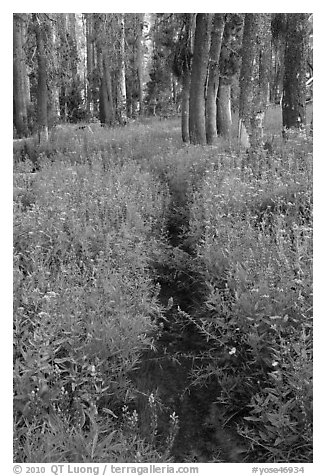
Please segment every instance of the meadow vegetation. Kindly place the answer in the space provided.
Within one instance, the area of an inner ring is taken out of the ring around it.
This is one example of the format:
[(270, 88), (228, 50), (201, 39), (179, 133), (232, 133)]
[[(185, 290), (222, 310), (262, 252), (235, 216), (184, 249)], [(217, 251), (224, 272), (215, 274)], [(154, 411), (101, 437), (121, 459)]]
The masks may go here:
[(268, 462), (312, 462), (312, 138), (305, 131), (289, 133), (285, 141), (279, 133), (278, 111), (269, 114), (265, 148), (253, 158), (238, 149), (236, 143), (202, 147), (182, 145), (178, 119), (149, 120), (114, 129), (101, 128), (98, 124), (61, 126), (54, 129), (47, 144), (40, 146), (32, 141), (16, 143), (14, 150), (14, 453), (16, 462), (176, 462), (173, 449), (179, 426), (178, 416), (171, 411), (164, 433), (159, 428), (161, 397), (138, 387), (132, 376), (139, 366), (144, 352), (158, 348), (172, 304), (163, 299), (159, 289), (163, 279), (185, 294), (191, 292), (186, 276), (192, 277), (194, 287), (200, 289), (192, 306), (185, 309), (175, 306), (178, 325), (170, 328), (169, 333), (179, 333), (188, 328), (205, 343), (199, 349), (187, 350), (193, 358), (190, 374), (190, 386), (205, 390), (207, 384), (216, 386), (216, 404), (222, 413), (223, 425), (232, 424), (243, 444), (242, 461)]

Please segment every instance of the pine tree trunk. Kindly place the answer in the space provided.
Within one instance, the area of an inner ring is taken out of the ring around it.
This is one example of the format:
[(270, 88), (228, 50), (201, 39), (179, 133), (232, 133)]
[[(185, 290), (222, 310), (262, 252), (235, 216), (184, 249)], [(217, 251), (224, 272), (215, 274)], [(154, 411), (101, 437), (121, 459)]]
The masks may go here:
[(108, 98), (107, 87), (105, 77), (102, 77), (100, 81), (99, 98), (99, 116), (101, 124), (106, 124), (110, 125), (111, 124), (110, 111)]
[(190, 92), (189, 109), (189, 131), (191, 144), (206, 144), (205, 110), (205, 87), (207, 72), (209, 53), (210, 26), (211, 14), (206, 14), (198, 13), (196, 19), (196, 28), (194, 44), (194, 50), (192, 66)]
[(273, 77), (274, 77), (271, 94), (271, 101), (275, 104), (280, 104), (282, 99), (283, 93), (284, 68), (285, 43), (284, 38), (279, 38), (274, 43), (274, 55), (275, 59), (274, 60), (275, 64)]
[(262, 145), (264, 120), (269, 94), (269, 82), (271, 58), (271, 52), (270, 48), (271, 40), (271, 30), (270, 28), (271, 18), (270, 14), (246, 14), (245, 19), (243, 43), (243, 54), (241, 71), (240, 75), (239, 122), (239, 140), (244, 139), (253, 150), (257, 149)]
[(138, 21), (137, 44), (137, 63), (138, 85), (138, 90), (139, 94), (138, 98), (139, 104), (139, 114), (143, 116), (143, 84), (144, 80), (143, 69), (144, 67), (143, 62), (144, 58), (143, 37), (143, 33), (144, 13), (138, 13), (137, 16)]
[(80, 94), (80, 80), (78, 72), (78, 53), (76, 31), (76, 13), (68, 13), (67, 16), (67, 26), (68, 40), (69, 56), (70, 60), (69, 65), (69, 69), (70, 75), (68, 89), (68, 99), (67, 103), (68, 109), (68, 114), (70, 121), (75, 122), (78, 118), (78, 111), (81, 99)]
[[(23, 59), (24, 59), (22, 63), (24, 83), (24, 102), (26, 103), (27, 115), (28, 117), (28, 109), (31, 103), (30, 82), (29, 74), (28, 74), (30, 69), (27, 64), (26, 61), (26, 56), (23, 49), (23, 55), (24, 53)], [(22, 44), (24, 44), (27, 39), (28, 31), (27, 33), (28, 14), (20, 14), (23, 16), (22, 29)]]
[(186, 70), (183, 77), (181, 107), (181, 124), (182, 138), (183, 142), (188, 143), (190, 139), (189, 132), (189, 108), (190, 86), (190, 71)]
[(47, 111), (48, 101), (47, 76), (47, 58), (45, 50), (46, 39), (45, 28), (45, 23), (39, 18), (38, 14), (33, 14), (35, 21), (38, 67), (38, 75), (37, 98), (37, 110), (38, 128), (39, 142), (41, 143), (48, 140), (48, 115)]
[(238, 14), (226, 14), (223, 36), (219, 60), (219, 71), (220, 75), (219, 88), (217, 96), (217, 130), (219, 135), (230, 141), (231, 137), (232, 116), (231, 115), (231, 86), (236, 75), (238, 74), (240, 66), (240, 52), (242, 43), (243, 21), (243, 16)]
[(183, 40), (183, 47), (181, 53), (182, 60), (181, 79), (182, 84), (181, 101), (181, 129), (183, 142), (187, 143), (190, 141), (189, 128), (189, 105), (190, 95), (191, 73), (191, 58), (193, 50), (193, 38), (195, 29), (194, 16), (193, 14), (184, 14), (184, 22), (185, 32)]
[(71, 58), (71, 65), (72, 81), (72, 85), (76, 82), (78, 74), (77, 62), (78, 54), (77, 48), (76, 31), (76, 17), (75, 13), (69, 13), (68, 16), (68, 32), (70, 36), (70, 40), (71, 42), (70, 46)]
[(213, 24), (211, 38), (211, 44), (209, 58), (209, 67), (206, 104), (206, 130), (207, 144), (214, 145), (217, 140), (217, 107), (216, 102), (219, 83), (219, 61), (224, 29), (224, 14), (215, 14), (213, 20)]
[[(54, 77), (51, 81), (49, 91), (49, 111), (49, 121), (51, 125), (57, 122), (60, 117), (59, 87), (57, 79), (54, 73)], [(52, 58), (50, 66), (54, 72), (58, 71), (59, 67), (58, 57), (56, 52), (60, 45), (59, 38), (56, 25), (58, 20), (55, 13), (50, 16), (56, 21), (50, 22), (49, 27), (50, 30), (49, 39), (51, 50), (51, 58)]]
[(231, 140), (232, 125), (231, 102), (231, 81), (226, 78), (220, 78), (218, 94), (217, 103), (217, 122), (219, 127), (218, 134), (225, 139), (229, 141)]
[(107, 85), (106, 79), (106, 75), (104, 71), (104, 61), (102, 52), (98, 48), (97, 53), (97, 62), (99, 66), (100, 83), (99, 88), (99, 117), (101, 124), (110, 124), (110, 119), (111, 121), (110, 114), (109, 103)]
[(285, 65), (283, 89), (282, 109), (283, 117), (283, 128), (300, 128), (306, 126), (306, 75), (308, 47), (308, 36), (307, 32), (308, 14), (304, 13), (294, 13), (288, 15), (285, 55)]
[(127, 120), (127, 115), (126, 92), (126, 84), (125, 61), (125, 34), (124, 13), (118, 15), (119, 21), (118, 29), (119, 33), (118, 35), (119, 41), (118, 64), (117, 94), (117, 117), (120, 124), (126, 124)]
[[(113, 125), (115, 118), (113, 105), (112, 84), (112, 80), (109, 65), (107, 60), (107, 56), (104, 52), (102, 60), (101, 76), (100, 97), (100, 117), (101, 123), (109, 125)], [(98, 63), (100, 63), (100, 56), (98, 59)]]
[[(60, 39), (60, 53), (59, 51), (61, 71), (66, 73), (69, 69), (69, 62), (66, 36), (67, 30), (67, 14), (61, 12), (58, 16), (57, 25), (58, 31), (58, 35)], [(61, 83), (59, 86), (59, 97), (60, 113), (60, 117), (61, 121), (66, 122), (68, 117), (68, 112), (67, 99), (68, 95), (67, 80), (64, 73), (61, 78)]]
[(86, 15), (86, 43), (87, 65), (87, 92), (86, 96), (87, 104), (87, 112), (89, 117), (94, 113), (94, 109), (93, 86), (94, 88), (93, 81), (93, 72), (95, 67), (94, 62), (94, 49), (93, 26), (93, 18), (92, 14), (88, 13)]
[(14, 55), (13, 64), (13, 82), (14, 104), (14, 123), (18, 137), (27, 136), (28, 132), (27, 123), (27, 109), (26, 86), (26, 70), (25, 59), (23, 49), (23, 19), (20, 14), (14, 14), (13, 43), (13, 51)]

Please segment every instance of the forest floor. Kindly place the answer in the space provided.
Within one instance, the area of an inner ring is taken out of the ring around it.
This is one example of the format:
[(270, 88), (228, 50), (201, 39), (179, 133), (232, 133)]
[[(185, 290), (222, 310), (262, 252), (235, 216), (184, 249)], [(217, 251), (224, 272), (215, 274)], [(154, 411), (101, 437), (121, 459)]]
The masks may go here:
[(84, 461), (89, 462), (262, 462), (311, 461), (312, 436), (312, 140), (308, 133), (293, 133), (285, 142), (281, 135), (280, 108), (272, 108), (267, 118), (266, 139), (267, 148), (261, 151), (258, 163), (250, 164), (245, 153), (222, 141), (215, 147), (185, 146), (181, 142), (179, 120), (146, 120), (123, 128), (105, 129), (96, 124), (59, 126), (51, 132), (49, 143), (39, 146), (32, 140), (14, 143), (14, 301), (15, 461), (20, 462)]
[(205, 337), (189, 319), (189, 316), (195, 319), (204, 307), (205, 283), (191, 264), (195, 257), (195, 251), (188, 246), (186, 238), (189, 225), (189, 211), (185, 198), (176, 191), (172, 196), (167, 224), (168, 238), (173, 254), (181, 254), (185, 264), (180, 271), (180, 257), (177, 262), (171, 261), (167, 266), (161, 267), (159, 263), (157, 281), (160, 286), (159, 300), (164, 308), (164, 326), (159, 339), (155, 342), (156, 350), (144, 352), (137, 371), (131, 375), (136, 387), (143, 394), (157, 393), (163, 409), (160, 415), (159, 429), (163, 435), (167, 433), (169, 426), (169, 415), (174, 412), (178, 415), (180, 427), (170, 454), (175, 461), (222, 462), (240, 462), (247, 453), (246, 444), (238, 435), (235, 426), (227, 422), (223, 415), (223, 407), (216, 402), (216, 397), (221, 390), (215, 380), (202, 387), (194, 386), (189, 372), (200, 359), (200, 354), (207, 346)]

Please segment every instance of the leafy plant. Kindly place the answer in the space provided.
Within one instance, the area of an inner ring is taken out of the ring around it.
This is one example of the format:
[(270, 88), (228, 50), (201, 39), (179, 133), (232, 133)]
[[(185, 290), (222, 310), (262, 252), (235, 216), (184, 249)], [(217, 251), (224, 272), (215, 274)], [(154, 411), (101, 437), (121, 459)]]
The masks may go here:
[(202, 357), (206, 364), (193, 371), (194, 383), (202, 384), (209, 379), (215, 378), (223, 390), (217, 400), (225, 405), (227, 413), (238, 421), (240, 434), (250, 442), (253, 457), (260, 461), (311, 461), (312, 427), (312, 227), (311, 154), (299, 157), (300, 167), (292, 159), (293, 145), (290, 141), (287, 159), (275, 157), (258, 180), (248, 168), (223, 167), (219, 172), (210, 171), (202, 182), (202, 188), (195, 193), (191, 210), (189, 234), (197, 241), (197, 259), (208, 290), (204, 309), (199, 319), (192, 319), (210, 344)]
[[(162, 314), (157, 299), (158, 291), (153, 284), (149, 270), (151, 262), (159, 253), (162, 231), (162, 223), (167, 192), (153, 180), (149, 173), (142, 172), (138, 166), (132, 164), (120, 166), (104, 174), (102, 163), (93, 159), (92, 167), (81, 165), (68, 168), (60, 162), (43, 168), (30, 185), (34, 200), (28, 208), (23, 204), (23, 195), (18, 195), (15, 202), (14, 247), (14, 376), (17, 453), (16, 458), (21, 461), (31, 461), (33, 446), (41, 462), (58, 452), (57, 444), (61, 447), (69, 434), (71, 445), (81, 444), (85, 451), (84, 458), (92, 452), (91, 461), (95, 458), (86, 435), (89, 428), (94, 427), (97, 413), (107, 408), (114, 413), (134, 394), (128, 374), (135, 366), (142, 351), (151, 346), (156, 330), (156, 320)], [(73, 449), (68, 456), (64, 451), (60, 458), (72, 458)], [(41, 445), (39, 439), (42, 435), (48, 435)], [(105, 436), (103, 444), (108, 441), (111, 436)], [(48, 451), (52, 438), (54, 447)], [(75, 449), (80, 456), (84, 452)]]

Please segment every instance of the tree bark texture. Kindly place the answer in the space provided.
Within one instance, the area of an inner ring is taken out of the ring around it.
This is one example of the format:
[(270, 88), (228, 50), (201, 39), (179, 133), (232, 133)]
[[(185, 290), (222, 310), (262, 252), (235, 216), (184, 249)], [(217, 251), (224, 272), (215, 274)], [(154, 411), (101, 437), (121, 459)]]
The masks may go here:
[(227, 78), (220, 78), (218, 94), (217, 106), (218, 128), (218, 134), (222, 137), (228, 140), (231, 140), (232, 126), (231, 101), (231, 81)]
[[(26, 55), (23, 48), (24, 57), (23, 55), (24, 62), (23, 60), (22, 64), (24, 81), (24, 98), (26, 101), (27, 113), (28, 115), (28, 109), (31, 103), (31, 99), (30, 82), (29, 73), (31, 69), (27, 64), (26, 59)], [(28, 21), (28, 14), (22, 14), (23, 15), (22, 30), (22, 44), (24, 44), (27, 38), (28, 33), (27, 29)]]
[(115, 119), (114, 114), (113, 102), (112, 93), (112, 81), (111, 74), (106, 54), (104, 51), (103, 56), (100, 52), (98, 58), (98, 63), (101, 64), (100, 73), (101, 77), (100, 84), (100, 97), (99, 106), (100, 119), (101, 123), (109, 125), (113, 124)]
[(271, 58), (271, 30), (270, 28), (271, 18), (270, 14), (246, 14), (245, 19), (243, 45), (242, 64), (240, 76), (239, 127), (240, 140), (248, 141), (249, 146), (253, 149), (257, 149), (262, 145), (263, 135), (263, 127), (269, 92), (269, 82)]
[(220, 54), (219, 65), (220, 74), (218, 94), (217, 95), (217, 131), (220, 136), (229, 141), (231, 140), (232, 123), (231, 106), (231, 87), (235, 77), (238, 73), (240, 68), (240, 53), (242, 41), (243, 27), (243, 16), (236, 14), (227, 14), (224, 28), (222, 45)]
[(192, 39), (194, 35), (195, 26), (193, 14), (186, 13), (184, 16), (184, 34), (180, 36), (180, 50), (177, 55), (178, 71), (178, 77), (181, 78), (182, 87), (181, 96), (181, 133), (183, 142), (187, 143), (190, 141), (189, 128), (189, 105), (190, 95), (191, 73)]
[(78, 71), (77, 62), (78, 64), (77, 38), (76, 40), (76, 17), (75, 13), (69, 13), (67, 19), (67, 28), (69, 36), (70, 44), (71, 64), (72, 80), (72, 84), (73, 84), (77, 81)]
[(14, 104), (14, 123), (18, 137), (27, 136), (28, 131), (27, 122), (27, 108), (26, 85), (26, 70), (25, 57), (23, 49), (23, 21), (22, 14), (14, 14), (13, 31), (13, 82)]
[(118, 15), (118, 39), (119, 43), (118, 48), (118, 70), (117, 93), (117, 117), (120, 124), (125, 124), (127, 121), (127, 112), (126, 89), (126, 82), (125, 59), (125, 30), (124, 13)]
[(187, 143), (190, 141), (189, 130), (189, 109), (190, 87), (190, 71), (188, 70), (184, 72), (182, 82), (181, 105), (181, 126), (182, 138), (183, 142)]
[(68, 83), (67, 73), (69, 70), (70, 64), (69, 49), (67, 43), (67, 14), (63, 13), (59, 13), (57, 21), (58, 33), (60, 40), (59, 60), (61, 67), (60, 85), (59, 92), (60, 115), (60, 119), (66, 123), (68, 116), (68, 107), (67, 103), (68, 93), (67, 81)]
[(208, 83), (207, 86), (206, 111), (206, 132), (207, 144), (214, 145), (217, 140), (217, 110), (216, 106), (217, 94), (219, 83), (219, 62), (223, 36), (225, 19), (224, 18), (224, 14), (214, 14), (211, 38), (211, 43), (209, 55)]
[(306, 75), (308, 47), (308, 19), (309, 15), (305, 13), (293, 13), (287, 15), (287, 29), (285, 53), (285, 66), (283, 88), (282, 108), (283, 118), (283, 128), (300, 128), (306, 125)]
[(272, 73), (273, 82), (271, 82), (270, 95), (270, 101), (275, 104), (281, 104), (283, 93), (284, 64), (285, 46), (287, 26), (287, 13), (277, 13), (272, 15), (271, 27), (272, 35), (272, 59), (273, 75)]
[(137, 30), (138, 28), (137, 37), (137, 65), (138, 85), (139, 97), (138, 95), (139, 107), (139, 114), (142, 115), (144, 107), (143, 104), (144, 90), (143, 92), (144, 84), (144, 76), (143, 72), (144, 66), (144, 54), (143, 37), (144, 13), (137, 13)]
[(211, 18), (211, 14), (198, 13), (196, 19), (196, 26), (191, 76), (189, 108), (189, 126), (190, 142), (193, 144), (206, 144), (205, 110), (205, 88), (209, 54), (210, 26)]
[(275, 42), (274, 59), (275, 63), (274, 70), (274, 82), (272, 87), (271, 96), (271, 100), (274, 103), (279, 104), (282, 102), (283, 90), (284, 70), (285, 48), (285, 42), (279, 40)]
[(59, 37), (57, 30), (57, 26), (58, 18), (57, 14), (50, 14), (54, 21), (49, 23), (49, 44), (51, 52), (51, 68), (50, 77), (52, 77), (48, 90), (49, 94), (49, 111), (48, 118), (51, 125), (56, 123), (60, 117), (60, 107), (59, 82), (56, 73), (60, 67), (57, 54), (56, 53), (60, 46)]
[(93, 33), (93, 27), (92, 14), (88, 13), (86, 15), (86, 50), (87, 58), (86, 62), (87, 74), (87, 79), (86, 100), (87, 102), (86, 106), (88, 115), (91, 116), (93, 109), (94, 104), (92, 91), (93, 77), (94, 64), (93, 47), (93, 40), (94, 42)]
[(48, 63), (45, 49), (46, 41), (46, 29), (45, 20), (41, 19), (38, 14), (33, 14), (35, 21), (37, 50), (38, 70), (37, 102), (37, 114), (39, 134), (39, 142), (48, 141), (48, 114), (47, 112), (48, 102), (47, 71)]

